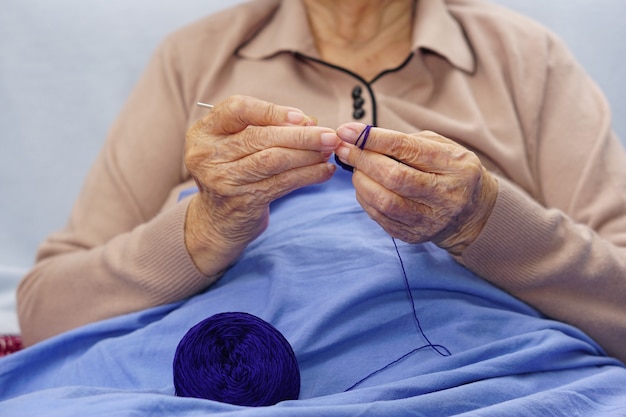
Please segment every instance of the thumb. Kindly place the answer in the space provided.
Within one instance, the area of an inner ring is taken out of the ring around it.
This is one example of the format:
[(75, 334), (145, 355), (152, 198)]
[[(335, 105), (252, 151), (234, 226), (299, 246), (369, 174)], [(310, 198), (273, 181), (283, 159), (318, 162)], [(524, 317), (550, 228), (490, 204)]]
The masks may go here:
[(317, 125), (316, 120), (297, 108), (279, 105), (255, 98), (241, 95), (236, 95), (230, 97), (214, 106), (210, 111), (201, 121), (213, 134), (233, 134), (241, 131), (250, 126), (306, 126)]

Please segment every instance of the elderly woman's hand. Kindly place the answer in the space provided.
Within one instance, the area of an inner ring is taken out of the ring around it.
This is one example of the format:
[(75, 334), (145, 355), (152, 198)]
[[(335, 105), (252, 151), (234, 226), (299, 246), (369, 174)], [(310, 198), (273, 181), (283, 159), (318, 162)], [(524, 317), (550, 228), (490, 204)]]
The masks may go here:
[(248, 97), (234, 96), (218, 104), (190, 129), (186, 138), (185, 161), (186, 167), (196, 182), (200, 191), (190, 203), (185, 226), (185, 243), (194, 262), (200, 271), (207, 275), (217, 275), (235, 260), (249, 243), (265, 230), (269, 221), (269, 206), (272, 201), (300, 187), (323, 182), (331, 178), (336, 167), (327, 161), (340, 142), (333, 129), (317, 127), (315, 121), (297, 109), (277, 105)]
[(337, 129), (338, 136), (345, 142), (335, 151), (341, 161), (355, 168), (353, 180), (359, 202), (368, 214), (392, 236), (410, 243), (431, 241), (455, 255), (460, 255), (463, 250), (477, 238), (493, 208), (497, 194), (497, 182), (483, 166), (476, 155), (460, 145), (433, 132), (425, 131), (410, 135), (379, 128), (371, 128), (364, 151), (353, 145), (365, 126), (359, 123), (348, 123)]

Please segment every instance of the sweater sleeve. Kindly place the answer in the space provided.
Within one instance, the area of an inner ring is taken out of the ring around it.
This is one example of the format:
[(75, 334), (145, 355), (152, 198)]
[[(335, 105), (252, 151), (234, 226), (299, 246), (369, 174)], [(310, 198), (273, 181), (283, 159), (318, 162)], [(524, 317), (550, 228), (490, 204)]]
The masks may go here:
[(491, 282), (532, 305), (550, 317), (575, 325), (597, 340), (609, 354), (626, 361), (626, 236), (626, 154), (611, 129), (609, 109), (602, 95), (560, 42), (551, 40), (547, 49), (548, 60), (543, 84), (537, 94), (542, 94), (542, 106), (532, 118), (538, 123), (527, 130), (536, 132), (534, 138), (529, 139), (528, 156), (535, 172), (538, 195), (530, 195), (506, 179), (499, 178), (499, 193), (494, 210), (479, 238), (462, 255), (462, 262), (469, 268)]
[(184, 227), (187, 203), (166, 204), (173, 190), (184, 182), (183, 161), (184, 141), (188, 120), (185, 110), (188, 106), (179, 87), (179, 76), (175, 67), (175, 48), (168, 47), (166, 40), (155, 54), (112, 129), (86, 180), (65, 228), (51, 236), (40, 246), (35, 266), (22, 280), (18, 289), (18, 316), (26, 344), (30, 344), (66, 330), (91, 322), (152, 306), (179, 300), (206, 288), (211, 282), (196, 269), (184, 246)]

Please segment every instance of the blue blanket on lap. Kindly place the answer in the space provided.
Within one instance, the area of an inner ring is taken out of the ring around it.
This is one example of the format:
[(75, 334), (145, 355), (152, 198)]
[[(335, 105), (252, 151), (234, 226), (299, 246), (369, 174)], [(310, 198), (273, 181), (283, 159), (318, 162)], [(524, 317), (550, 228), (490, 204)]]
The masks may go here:
[[(274, 203), (269, 230), (251, 244), (239, 261), (210, 289), (189, 299), (82, 327), (0, 360), (0, 415), (5, 416), (82, 416), (86, 415), (127, 416), (357, 416), (439, 416), (462, 415), (499, 416), (585, 416), (626, 415), (626, 369), (616, 360), (605, 356), (597, 344), (576, 328), (544, 318), (537, 311), (472, 274), (432, 244), (412, 245), (397, 242), (407, 273), (419, 323), (415, 319), (393, 240), (371, 221), (356, 202), (348, 173), (339, 172), (329, 183), (300, 190)], [(300, 399), (269, 407), (247, 408), (205, 400), (174, 397), (172, 362), (177, 344), (190, 327), (213, 314), (228, 311), (249, 312), (273, 324), (290, 341), (299, 361), (302, 379)]]

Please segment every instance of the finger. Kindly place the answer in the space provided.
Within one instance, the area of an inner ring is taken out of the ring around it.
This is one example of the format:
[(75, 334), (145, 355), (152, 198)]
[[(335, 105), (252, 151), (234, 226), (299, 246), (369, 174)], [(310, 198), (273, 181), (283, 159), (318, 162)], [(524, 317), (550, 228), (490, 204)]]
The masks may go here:
[(284, 126), (291, 125), (308, 126), (316, 124), (315, 119), (306, 115), (304, 112), (296, 108), (279, 105), (251, 97), (237, 95), (230, 97), (214, 106), (212, 110), (202, 119), (202, 124), (206, 127), (206, 131), (215, 134), (231, 134), (242, 131), (248, 126)]
[(340, 145), (341, 141), (332, 129), (322, 127), (280, 126), (256, 127), (250, 126), (246, 130), (235, 136), (227, 139), (229, 146), (240, 146), (245, 148), (245, 154), (261, 151), (272, 147), (323, 152), (332, 152)]
[(303, 187), (324, 182), (330, 179), (336, 170), (336, 166), (332, 163), (325, 162), (293, 169), (286, 171), (250, 185), (239, 187), (241, 192), (255, 195), (257, 203), (267, 204), (296, 190)]
[(402, 240), (409, 243), (420, 243), (428, 240), (421, 235), (414, 233), (412, 228), (401, 222), (395, 220), (387, 216), (376, 207), (365, 200), (361, 196), (357, 194), (357, 200), (369, 217), (373, 220), (391, 236)]
[(429, 215), (433, 212), (426, 202), (412, 200), (394, 192), (373, 180), (358, 170), (353, 176), (353, 180), (358, 200), (363, 204), (374, 208), (379, 212), (386, 217), (407, 227), (415, 223), (417, 213), (420, 217)]
[(365, 175), (386, 189), (409, 199), (419, 199), (433, 194), (433, 189), (444, 188), (442, 183), (450, 181), (446, 176), (423, 171), (409, 166), (379, 153), (366, 150), (362, 150), (355, 146), (344, 143), (334, 151), (342, 161), (356, 168), (356, 173)]
[(373, 182), (368, 186), (357, 185), (356, 199), (370, 217), (380, 225), (390, 235), (409, 243), (419, 243), (427, 241), (440, 232), (445, 226), (437, 216), (433, 216), (433, 209), (425, 204), (405, 199), (379, 186)]
[(250, 126), (242, 132), (228, 136), (212, 138), (213, 144), (207, 148), (208, 140), (204, 139), (203, 135), (196, 136), (194, 140), (198, 147), (204, 149), (203, 157), (209, 158), (213, 164), (230, 163), (257, 153), (273, 149), (287, 149), (303, 151), (314, 151), (320, 153), (332, 153), (341, 142), (332, 129), (315, 127), (254, 127)]
[(306, 151), (281, 148), (269, 148), (240, 159), (232, 163), (227, 164), (226, 169), (239, 173), (236, 178), (230, 179), (226, 178), (223, 180), (235, 183), (238, 185), (243, 185), (255, 183), (290, 170), (322, 163), (327, 162), (331, 154), (330, 152), (326, 153), (313, 151)]
[(407, 199), (386, 189), (359, 171), (356, 172), (353, 178), (357, 192), (357, 199), (369, 215), (388, 231), (394, 230), (392, 235), (405, 241), (414, 243), (429, 240), (441, 242), (463, 229), (470, 223), (464, 219), (462, 212), (465, 208), (465, 197), (459, 193), (447, 193), (443, 198), (438, 194), (428, 195), (421, 199)]
[[(448, 139), (429, 131), (424, 131), (410, 135), (391, 130), (379, 128), (372, 128), (369, 133), (365, 149), (388, 156), (414, 168), (433, 173), (449, 173), (450, 159), (461, 159), (467, 151), (463, 147)], [(337, 128), (337, 134), (345, 143), (354, 145), (366, 126), (361, 123), (347, 123)]]

